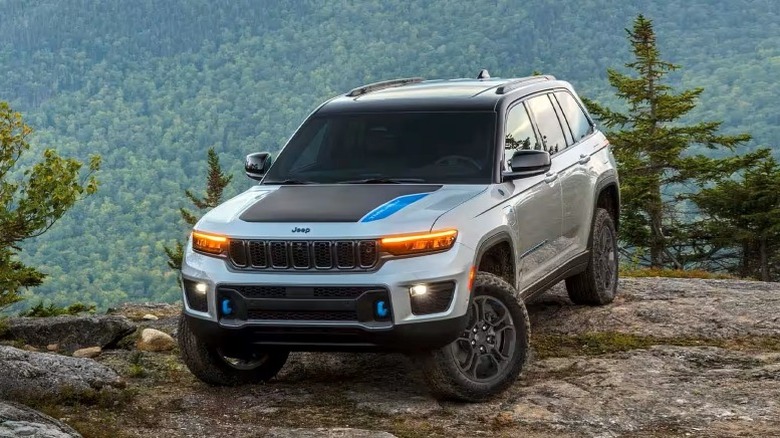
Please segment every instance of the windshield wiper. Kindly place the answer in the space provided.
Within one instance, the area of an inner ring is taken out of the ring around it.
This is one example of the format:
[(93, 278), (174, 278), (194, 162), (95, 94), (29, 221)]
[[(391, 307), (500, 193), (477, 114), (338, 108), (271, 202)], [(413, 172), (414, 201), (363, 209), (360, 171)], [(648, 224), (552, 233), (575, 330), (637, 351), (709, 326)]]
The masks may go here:
[(423, 183), (426, 181), (424, 179), (416, 178), (365, 178), (367, 179), (350, 180), (344, 181), (340, 181), (339, 184), (392, 184), (415, 183)]
[(286, 180), (276, 181), (263, 181), (263, 184), (276, 185), (301, 185), (312, 184), (312, 182), (308, 181), (301, 180), (295, 179), (284, 179)]

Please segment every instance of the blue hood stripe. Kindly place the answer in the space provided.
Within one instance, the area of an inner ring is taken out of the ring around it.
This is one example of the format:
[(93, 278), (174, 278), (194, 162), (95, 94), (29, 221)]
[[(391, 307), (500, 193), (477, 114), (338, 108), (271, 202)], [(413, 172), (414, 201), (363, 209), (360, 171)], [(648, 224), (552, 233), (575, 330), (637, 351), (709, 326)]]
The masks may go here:
[(427, 196), (430, 193), (420, 193), (418, 194), (413, 194), (401, 196), (387, 202), (377, 207), (368, 213), (362, 218), (361, 217), (360, 222), (369, 222), (383, 219), (388, 217), (407, 206)]

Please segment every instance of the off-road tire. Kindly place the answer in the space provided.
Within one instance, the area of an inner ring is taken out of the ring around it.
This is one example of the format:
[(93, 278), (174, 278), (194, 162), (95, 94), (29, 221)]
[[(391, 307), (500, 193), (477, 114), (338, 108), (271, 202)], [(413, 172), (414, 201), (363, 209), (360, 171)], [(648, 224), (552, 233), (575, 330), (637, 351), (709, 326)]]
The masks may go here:
[(238, 369), (228, 363), (219, 352), (217, 348), (206, 344), (194, 335), (183, 313), (179, 320), (178, 337), (182, 358), (184, 362), (195, 377), (207, 384), (218, 386), (235, 386), (258, 383), (269, 380), (275, 376), (284, 365), (289, 355), (288, 351), (271, 351), (263, 353), (265, 360), (255, 368), (249, 369)]
[(588, 266), (583, 272), (566, 279), (566, 286), (569, 297), (575, 304), (588, 305), (604, 305), (612, 302), (617, 292), (618, 274), (617, 245), (617, 234), (612, 217), (606, 209), (598, 208), (595, 213), (591, 233), (591, 248)]
[[(515, 383), (528, 358), (530, 339), (530, 323), (525, 306), (517, 291), (503, 279), (491, 273), (479, 272), (476, 277), (468, 312), (480, 297), (496, 298), (508, 310), (514, 330), (512, 337), (514, 342), (514, 350), (506, 361), (506, 367), (489, 381), (478, 381), (467, 376), (454, 352), (458, 348), (457, 344), (464, 341), (459, 340), (439, 349), (417, 355), (415, 358), (421, 366), (424, 377), (432, 394), (439, 399), (478, 402), (486, 400), (504, 391)], [(469, 322), (464, 334), (469, 334), (474, 327), (473, 316), (470, 312)]]

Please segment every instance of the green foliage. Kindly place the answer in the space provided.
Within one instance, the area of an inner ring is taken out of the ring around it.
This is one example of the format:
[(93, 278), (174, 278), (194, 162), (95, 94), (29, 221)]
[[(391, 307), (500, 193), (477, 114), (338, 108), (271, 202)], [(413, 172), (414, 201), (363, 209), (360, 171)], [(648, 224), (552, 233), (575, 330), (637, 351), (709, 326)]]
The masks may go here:
[(626, 277), (643, 278), (652, 277), (675, 278), (717, 279), (734, 279), (734, 276), (724, 273), (713, 272), (696, 269), (681, 270), (679, 269), (635, 268), (621, 267), (620, 272), (620, 277)]
[[(397, 0), (335, 1), (287, 0), (272, 1), (238, 0), (223, 2), (200, 0), (135, 1), (103, 0), (3, 0), (0, 16), (0, 96), (12, 102), (36, 128), (30, 151), (39, 155), (50, 144), (61, 154), (85, 160), (89, 153), (102, 154), (101, 190), (77, 205), (43, 236), (24, 243), (18, 260), (47, 274), (45, 282), (26, 296), (44, 297), (62, 306), (73, 301), (94, 302), (102, 309), (125, 301), (178, 300), (177, 273), (169, 268), (163, 246), (182, 236), (180, 208), (191, 206), (181, 193), (202, 187), (204, 152), (213, 146), (228, 174), (236, 176), (223, 195), (228, 198), (252, 184), (243, 175), (243, 156), (258, 151), (275, 152), (316, 105), (331, 96), (367, 82), (396, 77), (472, 77), (486, 67), (494, 77), (525, 76), (536, 70), (571, 81), (580, 93), (617, 110), (620, 104), (608, 85), (604, 67), (619, 65), (628, 55), (623, 30), (640, 11), (656, 19), (662, 53), (686, 66), (668, 77), (670, 84), (680, 88), (706, 88), (685, 120), (723, 120), (723, 133), (750, 132), (755, 139), (750, 146), (770, 144), (780, 137), (780, 116), (776, 110), (780, 87), (780, 27), (775, 0), (717, 0), (694, 2), (674, 0), (583, 1), (501, 0), (490, 2), (431, 0), (414, 3)], [(711, 153), (703, 145), (692, 153)]]
[(622, 206), (621, 239), (631, 248), (649, 248), (649, 264), (655, 268), (670, 266), (680, 269), (688, 265), (680, 257), (681, 250), (676, 254), (669, 248), (686, 244), (687, 234), (680, 231), (682, 222), (679, 218), (678, 197), (665, 196), (675, 184), (679, 190), (695, 189), (713, 179), (727, 177), (753, 159), (754, 155), (741, 158), (718, 158), (692, 153), (698, 145), (709, 149), (724, 148), (729, 151), (751, 139), (748, 134), (726, 135), (719, 134), (720, 122), (700, 122), (685, 124), (681, 120), (694, 109), (704, 89), (696, 88), (674, 93), (668, 82), (667, 75), (680, 67), (661, 59), (652, 22), (640, 14), (634, 21), (633, 28), (627, 31), (634, 59), (625, 66), (634, 72), (634, 77), (612, 69), (607, 70), (608, 78), (618, 98), (626, 102), (627, 111), (619, 112), (586, 99), (586, 104), (592, 113), (610, 130), (607, 135), (612, 145), (621, 175)]
[[(736, 270), (741, 276), (759, 278), (764, 281), (776, 280), (780, 279), (780, 163), (769, 157), (748, 168), (740, 180), (725, 180), (692, 196), (693, 202), (706, 214), (706, 218), (697, 225), (701, 228), (700, 233), (708, 238), (716, 249), (726, 248), (726, 256), (738, 257), (738, 266)], [(736, 247), (736, 254), (730, 254), (727, 249)]]
[(693, 346), (714, 346), (720, 348), (747, 351), (780, 351), (780, 336), (761, 336), (739, 337), (723, 339), (688, 337), (669, 337), (647, 336), (616, 332), (596, 332), (573, 335), (555, 334), (546, 334), (535, 337), (534, 347), (539, 358), (579, 356), (594, 356), (648, 348), (658, 345)]
[(52, 303), (46, 305), (40, 300), (37, 304), (26, 310), (19, 313), (19, 316), (24, 317), (50, 317), (66, 315), (74, 316), (83, 313), (94, 313), (96, 309), (96, 305), (88, 305), (81, 303), (74, 303), (65, 307), (59, 307)]
[(16, 258), (22, 241), (42, 235), (80, 199), (97, 191), (97, 181), (93, 175), (100, 167), (100, 158), (94, 155), (90, 160), (88, 172), (84, 175), (81, 171), (82, 163), (72, 158), (62, 158), (53, 149), (45, 149), (42, 160), (20, 170), (20, 159), (31, 148), (27, 140), (33, 130), (24, 122), (20, 113), (14, 112), (6, 102), (0, 102), (0, 310), (21, 299), (19, 292), (21, 288), (41, 285), (44, 275), (36, 269), (25, 265)]
[[(185, 190), (185, 195), (196, 208), (200, 210), (207, 210), (218, 206), (222, 201), (224, 189), (228, 186), (234, 176), (226, 175), (222, 169), (217, 155), (214, 148), (209, 148), (207, 154), (208, 171), (207, 176), (206, 192), (204, 197), (198, 197), (189, 190)], [(180, 241), (176, 241), (173, 247), (165, 247), (163, 248), (168, 258), (168, 266), (174, 270), (180, 270), (183, 257), (183, 250), (184, 246)], [(199, 217), (187, 209), (180, 208), (180, 214), (184, 222), (188, 225), (190, 230), (196, 223)]]
[(144, 366), (143, 359), (143, 354), (139, 351), (133, 351), (130, 355), (128, 361), (128, 368), (127, 373), (128, 377), (135, 378), (141, 378), (146, 376), (147, 372)]

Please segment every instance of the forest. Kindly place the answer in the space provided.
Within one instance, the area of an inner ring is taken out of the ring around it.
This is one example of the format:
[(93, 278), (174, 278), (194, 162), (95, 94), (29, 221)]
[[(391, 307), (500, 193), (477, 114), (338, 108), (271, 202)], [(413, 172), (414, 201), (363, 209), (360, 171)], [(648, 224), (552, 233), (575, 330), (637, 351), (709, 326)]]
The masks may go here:
[(607, 67), (622, 70), (630, 55), (625, 30), (639, 12), (653, 19), (664, 58), (683, 67), (668, 76), (672, 87), (705, 89), (687, 120), (720, 120), (723, 134), (749, 133), (753, 139), (742, 148), (744, 152), (778, 145), (780, 118), (776, 103), (780, 97), (780, 2), (773, 0), (542, 1), (496, 0), (473, 2), (446, 0), (411, 2), (397, 0), (335, 1), (296, 0), (215, 2), (204, 0), (0, 0), (0, 101), (8, 101), (33, 129), (30, 159), (37, 159), (46, 147), (86, 162), (93, 153), (102, 156), (98, 191), (74, 207), (44, 235), (24, 242), (20, 259), (48, 275), (41, 286), (26, 291), (26, 306), (41, 298), (63, 305), (78, 301), (104, 308), (128, 301), (176, 301), (179, 297), (175, 272), (169, 268), (163, 247), (183, 238), (187, 230), (178, 210), (189, 205), (184, 190), (204, 191), (207, 150), (213, 147), (232, 181), (223, 194), (228, 198), (251, 186), (241, 168), (246, 153), (278, 150), (311, 110), (331, 96), (375, 80), (411, 76), (430, 78), (472, 77), (483, 67), (497, 77), (525, 76), (536, 70), (570, 81), (582, 95), (607, 106), (621, 106), (607, 80)]

